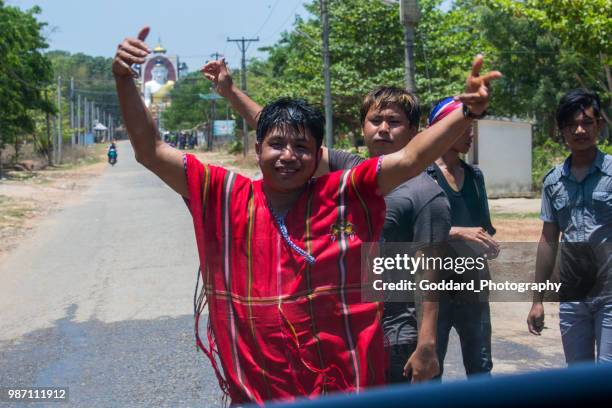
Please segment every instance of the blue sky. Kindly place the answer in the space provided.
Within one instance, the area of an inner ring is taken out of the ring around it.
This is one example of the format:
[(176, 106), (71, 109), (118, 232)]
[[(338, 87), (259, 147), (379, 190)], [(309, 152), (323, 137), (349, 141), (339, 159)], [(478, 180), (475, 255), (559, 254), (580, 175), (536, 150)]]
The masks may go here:
[(305, 0), (176, 0), (172, 1), (150, 0), (8, 0), (4, 3), (26, 9), (36, 5), (42, 7), (42, 14), (38, 17), (49, 24), (45, 33), (51, 49), (65, 50), (73, 53), (82, 52), (90, 55), (111, 57), (120, 41), (127, 36), (135, 36), (142, 25), (149, 25), (152, 31), (146, 42), (152, 47), (156, 45), (159, 37), (169, 54), (177, 55), (188, 64), (190, 71), (199, 68), (215, 52), (224, 53), (230, 65), (235, 67), (240, 64), (240, 53), (236, 44), (226, 42), (227, 37), (236, 38), (244, 36), (248, 38), (259, 36), (260, 42), (252, 43), (246, 57), (265, 57), (265, 53), (258, 52), (256, 48), (270, 45), (278, 40), (282, 31), (291, 29), (296, 13), (305, 18), (308, 14), (303, 7)]

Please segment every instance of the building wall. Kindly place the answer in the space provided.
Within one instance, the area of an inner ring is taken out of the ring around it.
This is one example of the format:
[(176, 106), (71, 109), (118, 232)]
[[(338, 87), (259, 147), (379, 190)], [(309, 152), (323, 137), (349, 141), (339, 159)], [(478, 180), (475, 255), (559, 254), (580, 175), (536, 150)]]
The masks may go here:
[(485, 176), (487, 192), (490, 197), (517, 197), (530, 195), (532, 191), (531, 173), (532, 169), (532, 128), (530, 123), (505, 120), (479, 120), (477, 127), (477, 137), (468, 158), (469, 162), (477, 164), (482, 170)]

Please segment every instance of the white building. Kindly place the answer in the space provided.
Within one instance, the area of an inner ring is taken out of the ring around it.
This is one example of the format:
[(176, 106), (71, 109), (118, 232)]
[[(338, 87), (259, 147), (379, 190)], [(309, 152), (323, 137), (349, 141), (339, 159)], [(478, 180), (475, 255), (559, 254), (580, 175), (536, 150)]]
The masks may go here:
[(523, 197), (532, 196), (532, 123), (505, 119), (484, 119), (477, 121), (475, 132), (474, 142), (466, 160), (472, 164), (476, 164), (484, 173), (488, 197)]

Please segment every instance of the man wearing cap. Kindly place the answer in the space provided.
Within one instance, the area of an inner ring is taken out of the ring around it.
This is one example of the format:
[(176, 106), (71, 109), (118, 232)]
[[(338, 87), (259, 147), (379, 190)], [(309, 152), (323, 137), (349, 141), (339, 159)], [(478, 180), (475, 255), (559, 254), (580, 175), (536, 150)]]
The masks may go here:
[[(485, 255), (490, 259), (496, 257), (499, 251), (499, 244), (491, 237), (496, 233), (491, 223), (483, 173), (478, 168), (463, 161), (459, 156), (468, 153), (473, 140), (473, 129), (469, 127), (448, 151), (427, 169), (427, 173), (435, 180), (446, 194), (450, 204), (451, 214), (451, 227), (449, 235), (449, 250), (456, 256), (476, 257)], [(440, 299), (438, 316), (437, 343), (438, 357), (440, 364), (440, 377), (443, 371), (443, 364), (448, 344), (450, 330), (453, 326), (459, 335), (464, 366), (468, 376), (475, 374), (489, 374), (492, 368), (491, 347), (491, 326), (489, 305), (487, 300), (466, 292), (445, 293)], [(449, 97), (442, 100), (436, 104), (428, 119), (429, 127), (438, 122), (455, 110), (464, 108), (462, 103)], [(469, 276), (451, 273), (453, 280), (487, 279), (489, 268), (485, 268), (476, 275)]]

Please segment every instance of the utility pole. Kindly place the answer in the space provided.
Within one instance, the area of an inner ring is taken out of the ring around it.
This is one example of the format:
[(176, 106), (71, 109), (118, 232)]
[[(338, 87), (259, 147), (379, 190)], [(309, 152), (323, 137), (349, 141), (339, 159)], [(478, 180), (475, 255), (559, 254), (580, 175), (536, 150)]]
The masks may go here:
[[(241, 65), (241, 87), (244, 92), (247, 93), (246, 66), (246, 56), (245, 58), (246, 51), (251, 42), (259, 42), (259, 37), (252, 39), (248, 39), (244, 37), (238, 39), (233, 39), (227, 38), (227, 42), (237, 42), (238, 47), (242, 54)], [(243, 123), (243, 154), (246, 158), (248, 151), (248, 126), (246, 121), (243, 117), (242, 121)]]
[[(100, 107), (98, 106), (96, 106), (96, 119), (94, 123), (94, 127), (96, 122), (98, 123), (102, 123), (102, 122), (100, 114)], [(102, 138), (101, 142), (105, 141)]]
[(416, 92), (416, 86), (414, 78), (414, 52), (413, 52), (415, 28), (420, 19), (420, 11), (417, 0), (400, 0), (400, 21), (405, 29), (405, 77), (406, 89), (410, 92)]
[[(214, 125), (216, 110), (216, 98), (212, 98), (211, 103), (211, 110), (209, 136), (207, 142), (207, 150), (211, 152), (213, 148), (214, 130)], [(214, 60), (218, 60), (221, 55), (217, 52), (210, 55)], [(244, 146), (243, 151), (244, 153)]]
[(76, 130), (77, 134), (77, 141), (76, 139), (77, 144), (82, 144), (81, 135), (81, 96), (80, 93), (77, 97), (77, 116), (76, 120), (77, 128)]
[(89, 102), (86, 96), (84, 99), (84, 108), (83, 129), (83, 143), (85, 146), (86, 142), (85, 140), (88, 132), (89, 118)]
[(62, 111), (61, 88), (61, 76), (58, 76), (57, 83), (57, 89), (58, 111), (58, 128), (57, 145), (56, 164), (60, 164), (62, 159)]
[[(51, 166), (53, 165), (53, 150), (51, 149), (54, 149), (51, 136), (51, 131), (50, 114), (47, 110), (46, 115), (46, 122), (47, 144), (47, 149), (48, 165)], [(49, 101), (48, 90), (45, 90), (45, 98), (48, 103)]]
[(329, 28), (328, 5), (328, 0), (320, 0), (321, 18), (322, 23), (323, 59), (323, 70), (325, 86), (325, 96), (324, 100), (325, 112), (325, 140), (327, 148), (333, 148), (333, 117), (331, 93), (330, 61), (329, 50)]
[[(90, 132), (93, 136), (94, 134), (94, 130), (95, 110), (95, 103), (92, 99), (92, 101), (90, 101), (90, 121), (89, 126)], [(94, 139), (94, 144), (95, 142), (95, 137)]]
[(71, 134), (72, 132), (71, 139), (71, 146), (74, 146), (75, 142), (75, 126), (74, 105), (74, 79), (72, 76), (70, 79), (70, 118)]

